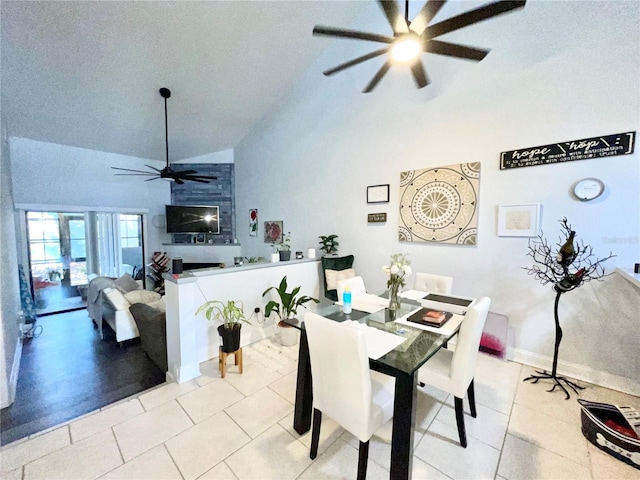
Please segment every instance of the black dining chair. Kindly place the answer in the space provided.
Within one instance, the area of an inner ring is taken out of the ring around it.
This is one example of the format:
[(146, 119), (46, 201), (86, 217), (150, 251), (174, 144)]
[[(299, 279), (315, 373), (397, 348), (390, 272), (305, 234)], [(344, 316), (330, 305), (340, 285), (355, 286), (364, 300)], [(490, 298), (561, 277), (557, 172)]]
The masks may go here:
[[(321, 261), (323, 273), (323, 283), (325, 295), (326, 298), (333, 301), (338, 301), (337, 288), (336, 290), (337, 281), (344, 278), (336, 278), (335, 285), (332, 284), (328, 286), (327, 279), (327, 270), (330, 270), (330, 276), (335, 272), (339, 272), (353, 268), (354, 258), (354, 254), (342, 257), (322, 257)], [(355, 272), (354, 274), (350, 276), (355, 276)]]

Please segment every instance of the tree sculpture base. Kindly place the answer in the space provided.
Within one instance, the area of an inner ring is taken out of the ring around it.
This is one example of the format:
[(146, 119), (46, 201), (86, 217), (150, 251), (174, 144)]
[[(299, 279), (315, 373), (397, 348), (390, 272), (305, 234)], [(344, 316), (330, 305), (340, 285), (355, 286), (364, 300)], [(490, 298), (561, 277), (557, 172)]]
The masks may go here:
[(537, 375), (532, 375), (524, 379), (523, 381), (527, 381), (531, 380), (535, 384), (540, 380), (551, 379), (554, 383), (552, 388), (546, 391), (549, 392), (553, 392), (558, 387), (564, 391), (566, 396), (565, 400), (569, 400), (570, 396), (569, 391), (563, 386), (561, 382), (563, 382), (569, 387), (578, 395), (578, 389), (583, 390), (586, 388), (579, 385), (563, 376), (558, 376), (548, 372), (544, 371), (540, 371), (536, 370)]

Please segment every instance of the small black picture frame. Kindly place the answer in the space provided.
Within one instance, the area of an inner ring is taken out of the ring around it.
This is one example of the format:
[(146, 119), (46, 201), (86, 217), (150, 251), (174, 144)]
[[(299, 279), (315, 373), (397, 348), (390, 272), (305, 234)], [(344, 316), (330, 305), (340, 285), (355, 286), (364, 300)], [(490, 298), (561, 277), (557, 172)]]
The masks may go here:
[(193, 243), (198, 244), (204, 244), (206, 240), (206, 235), (203, 233), (198, 233), (193, 235)]
[(390, 191), (389, 184), (383, 184), (379, 185), (367, 186), (367, 204), (388, 203), (389, 201), (389, 193)]

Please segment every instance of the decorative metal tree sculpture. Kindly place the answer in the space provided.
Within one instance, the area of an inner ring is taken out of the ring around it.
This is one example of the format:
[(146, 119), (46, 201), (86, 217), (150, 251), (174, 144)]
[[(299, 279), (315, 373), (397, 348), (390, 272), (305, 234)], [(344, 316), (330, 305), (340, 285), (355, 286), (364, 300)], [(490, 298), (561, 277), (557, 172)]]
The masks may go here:
[(606, 275), (602, 263), (615, 256), (611, 252), (607, 257), (599, 259), (593, 255), (592, 247), (580, 241), (574, 241), (576, 233), (564, 217), (559, 223), (561, 223), (562, 235), (558, 244), (558, 251), (554, 254), (551, 246), (546, 239), (539, 235), (536, 240), (530, 240), (528, 256), (532, 257), (534, 264), (530, 267), (523, 267), (528, 273), (536, 278), (543, 286), (552, 283), (556, 294), (554, 307), (555, 329), (555, 344), (552, 371), (536, 371), (537, 375), (528, 376), (524, 381), (532, 380), (534, 384), (543, 379), (551, 379), (554, 383), (553, 387), (547, 391), (552, 392), (558, 387), (566, 393), (566, 401), (570, 398), (569, 392), (561, 382), (563, 382), (577, 394), (579, 389), (585, 389), (562, 376), (557, 376), (557, 367), (559, 348), (563, 336), (558, 317), (558, 306), (561, 295), (576, 289), (586, 282), (599, 279)]

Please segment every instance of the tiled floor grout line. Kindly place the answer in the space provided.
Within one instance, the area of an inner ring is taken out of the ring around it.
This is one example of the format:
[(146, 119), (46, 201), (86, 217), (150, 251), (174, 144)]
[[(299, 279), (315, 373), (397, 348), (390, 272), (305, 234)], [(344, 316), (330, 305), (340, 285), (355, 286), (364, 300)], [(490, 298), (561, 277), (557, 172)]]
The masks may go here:
[(494, 476), (494, 480), (497, 478), (502, 460), (502, 458), (507, 437), (509, 433), (509, 425), (511, 421), (511, 417), (515, 403), (519, 387), (520, 380), (522, 373), (523, 366), (521, 363), (518, 371), (516, 387), (513, 393), (513, 397), (510, 403), (509, 413), (507, 415), (507, 422), (500, 449), (498, 459)]
[(182, 479), (182, 480), (186, 480), (183, 474), (170, 451), (166, 445), (166, 441), (162, 443), (162, 446), (169, 456), (169, 457), (176, 468)]

